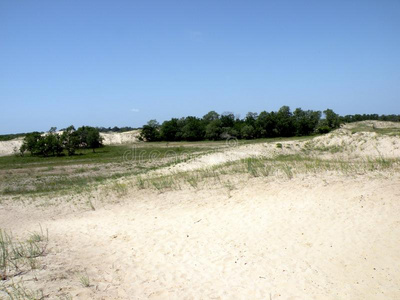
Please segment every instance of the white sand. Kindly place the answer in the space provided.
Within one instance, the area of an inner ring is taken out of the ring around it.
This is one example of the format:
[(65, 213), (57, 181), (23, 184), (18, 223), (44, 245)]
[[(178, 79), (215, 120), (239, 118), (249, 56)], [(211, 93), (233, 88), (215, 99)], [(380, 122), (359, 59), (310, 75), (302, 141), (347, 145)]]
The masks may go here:
[(22, 138), (17, 138), (19, 139), (15, 139), (8, 141), (0, 141), (0, 156), (4, 156), (13, 154), (18, 152), (22, 144)]
[(121, 144), (130, 144), (138, 141), (139, 133), (140, 135), (140, 130), (132, 130), (134, 131), (129, 131), (121, 133), (101, 133), (101, 137), (105, 140), (102, 142), (106, 145)]
[[(333, 176), (321, 176), (317, 178), (306, 177), (289, 180), (252, 179), (248, 184), (232, 192), (230, 199), (224, 189), (194, 191), (186, 190), (160, 194), (144, 191), (129, 195), (118, 205), (108, 205), (95, 211), (67, 214), (63, 216), (35, 214), (24, 208), (0, 209), (0, 227), (11, 229), (15, 232), (25, 232), (37, 227), (37, 223), (50, 230), (50, 254), (43, 259), (47, 269), (36, 272), (39, 281), (28, 283), (29, 287), (42, 288), (54, 295), (67, 292), (78, 299), (268, 299), (349, 299), (398, 299), (400, 295), (400, 208), (399, 175), (389, 179), (341, 178)], [(93, 285), (89, 288), (80, 287), (79, 274), (87, 272)], [(16, 215), (22, 221), (17, 227), (15, 223)]]

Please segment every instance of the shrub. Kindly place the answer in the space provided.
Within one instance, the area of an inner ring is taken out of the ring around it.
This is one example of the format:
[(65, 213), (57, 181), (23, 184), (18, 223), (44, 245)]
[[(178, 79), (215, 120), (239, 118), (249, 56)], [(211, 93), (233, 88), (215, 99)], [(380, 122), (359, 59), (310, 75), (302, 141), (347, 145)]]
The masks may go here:
[(69, 126), (62, 134), (58, 134), (55, 127), (51, 128), (48, 133), (42, 135), (38, 132), (34, 132), (26, 135), (20, 149), (22, 156), (27, 150), (31, 155), (38, 156), (60, 156), (64, 150), (67, 151), (68, 155), (74, 155), (77, 149), (81, 149), (88, 148), (93, 149), (93, 153), (97, 147), (98, 148), (102, 146), (102, 138), (97, 128), (86, 126), (81, 127), (76, 130), (73, 126)]

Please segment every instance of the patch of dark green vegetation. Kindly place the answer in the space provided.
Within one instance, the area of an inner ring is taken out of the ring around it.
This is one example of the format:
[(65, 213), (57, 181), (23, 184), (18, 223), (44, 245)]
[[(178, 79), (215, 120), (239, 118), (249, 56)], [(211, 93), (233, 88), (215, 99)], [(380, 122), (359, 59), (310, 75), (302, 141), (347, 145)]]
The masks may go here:
[(8, 134), (0, 135), (0, 141), (7, 141), (22, 137), (23, 137), (27, 134), (23, 133), (18, 133), (20, 134)]
[(247, 113), (246, 117), (242, 119), (236, 116), (232, 113), (227, 113), (219, 114), (212, 110), (201, 118), (190, 116), (183, 118), (173, 118), (160, 124), (155, 120), (150, 120), (147, 124), (143, 126), (140, 137), (144, 141), (152, 142), (159, 141), (192, 141), (215, 140), (224, 140), (233, 138), (250, 140), (253, 139), (282, 137), (305, 136), (316, 134), (324, 134), (329, 132), (334, 129), (339, 128), (342, 123), (348, 123), (366, 120), (400, 121), (400, 115), (354, 115), (340, 116), (330, 109), (326, 109), (323, 113), (319, 111), (296, 109), (292, 112), (288, 106), (283, 106), (277, 111), (262, 111), (260, 114), (252, 112)]

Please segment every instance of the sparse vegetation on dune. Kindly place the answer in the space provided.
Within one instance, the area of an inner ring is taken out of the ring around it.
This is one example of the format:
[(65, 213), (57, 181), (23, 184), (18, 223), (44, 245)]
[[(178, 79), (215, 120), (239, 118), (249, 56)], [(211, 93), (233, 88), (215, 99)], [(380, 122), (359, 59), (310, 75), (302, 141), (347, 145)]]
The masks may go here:
[(12, 234), (0, 229), (0, 280), (7, 280), (39, 267), (39, 263), (38, 258), (45, 255), (48, 239), (48, 233), (43, 231), (31, 233), (29, 237), (24, 241), (20, 241), (14, 238)]
[(43, 289), (32, 290), (25, 287), (21, 277), (31, 272), (45, 268), (41, 264), (40, 258), (47, 254), (48, 236), (48, 231), (44, 232), (40, 226), (40, 231), (31, 233), (29, 235), (26, 239), (22, 240), (14, 237), (11, 232), (0, 229), (0, 299), (37, 300), (44, 299)]
[(398, 172), (400, 169), (400, 159), (387, 159), (383, 158), (359, 160), (356, 161), (330, 160), (298, 155), (281, 155), (271, 158), (251, 158), (243, 159), (208, 168), (192, 171), (179, 172), (168, 175), (164, 175), (144, 177), (138, 177), (137, 187), (141, 189), (146, 188), (154, 189), (158, 191), (162, 191), (174, 189), (181, 189), (186, 186), (194, 188), (204, 188), (232, 180), (232, 177), (243, 180), (243, 175), (250, 177), (275, 177), (289, 179), (299, 175), (314, 175), (326, 172), (341, 175), (364, 175), (369, 173), (383, 171)]

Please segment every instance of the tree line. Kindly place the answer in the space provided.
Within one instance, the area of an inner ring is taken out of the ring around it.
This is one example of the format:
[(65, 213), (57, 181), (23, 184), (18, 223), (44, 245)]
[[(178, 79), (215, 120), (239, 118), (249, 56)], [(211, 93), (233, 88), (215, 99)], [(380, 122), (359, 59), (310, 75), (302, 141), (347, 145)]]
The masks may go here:
[(34, 156), (61, 156), (65, 152), (70, 156), (75, 154), (78, 149), (92, 149), (95, 153), (95, 149), (101, 147), (103, 140), (97, 128), (88, 126), (83, 126), (76, 129), (73, 125), (63, 130), (61, 134), (56, 132), (56, 127), (52, 127), (47, 133), (43, 134), (39, 132), (34, 132), (26, 134), (20, 149), (21, 156), (28, 152)]
[(114, 126), (114, 127), (110, 128), (112, 127), (105, 128), (107, 127), (96, 127), (99, 131), (100, 132), (116, 132), (118, 133), (130, 131), (137, 130), (138, 128), (131, 127), (127, 126), (123, 127)]
[(224, 113), (220, 115), (216, 111), (211, 111), (201, 118), (191, 116), (179, 119), (175, 118), (165, 121), (161, 125), (155, 120), (150, 120), (147, 124), (143, 126), (140, 137), (143, 141), (186, 141), (219, 140), (231, 137), (246, 139), (264, 138), (271, 137), (284, 137), (310, 135), (316, 132), (324, 133), (340, 126), (340, 117), (330, 109), (324, 110), (325, 119), (321, 120), (321, 111), (304, 110), (297, 108), (293, 113), (288, 106), (283, 106), (276, 112), (273, 111), (269, 112), (264, 111), (259, 114), (251, 112), (247, 113), (246, 117), (242, 119), (235, 117), (233, 113)]
[(377, 115), (350, 115), (342, 117), (337, 114), (331, 109), (324, 110), (322, 119), (322, 111), (304, 110), (297, 108), (292, 112), (288, 106), (283, 106), (277, 111), (256, 113), (250, 112), (242, 119), (236, 117), (231, 113), (227, 113), (219, 114), (212, 110), (201, 118), (190, 116), (183, 118), (173, 118), (160, 124), (155, 120), (151, 120), (143, 127), (139, 138), (144, 141), (190, 141), (213, 140), (220, 140), (232, 137), (243, 139), (300, 136), (310, 135), (318, 133), (323, 134), (339, 127), (343, 122), (352, 122), (366, 120), (400, 121), (400, 115), (381, 116)]
[(400, 115), (393, 115), (395, 114), (389, 115), (388, 115), (368, 114), (357, 114), (353, 115), (347, 115), (340, 117), (340, 119), (343, 123), (347, 123), (363, 121), (368, 120), (389, 121), (394, 122), (400, 122)]

